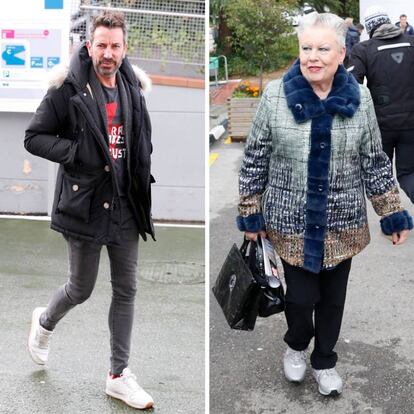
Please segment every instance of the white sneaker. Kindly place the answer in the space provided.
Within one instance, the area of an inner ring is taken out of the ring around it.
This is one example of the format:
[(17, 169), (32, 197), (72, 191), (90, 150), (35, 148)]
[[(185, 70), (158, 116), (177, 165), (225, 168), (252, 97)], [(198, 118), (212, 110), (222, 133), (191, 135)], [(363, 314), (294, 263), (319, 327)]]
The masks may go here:
[(31, 357), (34, 362), (40, 365), (45, 365), (48, 359), (49, 349), (49, 343), (53, 332), (45, 329), (41, 326), (39, 320), (40, 316), (46, 309), (46, 307), (39, 307), (34, 309), (32, 316), (31, 327), (28, 342), (28, 347), (29, 353)]
[(300, 351), (296, 351), (288, 347), (284, 355), (283, 363), (285, 376), (289, 381), (294, 382), (301, 382), (304, 380), (306, 371), (306, 358), (307, 360), (306, 350)]
[(334, 396), (342, 393), (343, 385), (342, 379), (337, 372), (335, 368), (326, 369), (320, 370), (313, 369), (313, 375), (315, 379), (318, 384), (320, 393), (325, 396), (330, 395)]
[(139, 409), (145, 409), (150, 408), (155, 404), (151, 396), (139, 386), (136, 380), (136, 376), (131, 372), (129, 368), (125, 368), (120, 377), (114, 378), (108, 373), (105, 392), (110, 396), (121, 400), (131, 407)]

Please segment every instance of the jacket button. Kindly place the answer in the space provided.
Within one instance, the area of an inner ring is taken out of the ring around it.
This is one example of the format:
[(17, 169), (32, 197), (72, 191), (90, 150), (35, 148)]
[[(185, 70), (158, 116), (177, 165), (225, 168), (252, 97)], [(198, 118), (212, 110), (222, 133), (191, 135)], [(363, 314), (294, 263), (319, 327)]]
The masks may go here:
[(321, 142), (323, 143), (320, 143), (320, 148), (323, 149), (327, 146), (326, 145), (325, 142)]
[(104, 209), (109, 209), (110, 206), (108, 202), (104, 202), (103, 205)]
[(79, 190), (79, 186), (76, 184), (75, 184), (72, 186), (72, 190), (75, 191), (75, 192)]
[(298, 103), (299, 104), (295, 104), (295, 109), (299, 111), (302, 111), (302, 105)]
[(87, 93), (85, 92), (84, 91), (83, 96), (87, 96)]
[(109, 173), (110, 169), (109, 165), (105, 165), (104, 169), (107, 173), (108, 171)]
[(313, 226), (316, 228), (314, 229), (319, 229), (321, 227), (318, 225)]
[(318, 189), (321, 193), (322, 192), (324, 188), (323, 189), (323, 185), (318, 185)]

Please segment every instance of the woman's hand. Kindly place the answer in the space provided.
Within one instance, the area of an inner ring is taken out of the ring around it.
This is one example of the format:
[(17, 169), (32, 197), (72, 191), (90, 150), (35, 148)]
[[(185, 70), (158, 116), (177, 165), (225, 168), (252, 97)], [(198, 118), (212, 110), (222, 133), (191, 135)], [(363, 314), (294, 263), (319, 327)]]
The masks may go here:
[(245, 237), (250, 240), (255, 241), (257, 241), (257, 237), (259, 234), (262, 238), (266, 238), (266, 236), (267, 236), (265, 231), (261, 231), (259, 232), (254, 233), (252, 232), (245, 232)]
[(406, 240), (408, 236), (409, 232), (409, 230), (402, 230), (401, 232), (397, 232), (392, 234), (392, 241), (394, 245), (399, 245), (403, 244)]

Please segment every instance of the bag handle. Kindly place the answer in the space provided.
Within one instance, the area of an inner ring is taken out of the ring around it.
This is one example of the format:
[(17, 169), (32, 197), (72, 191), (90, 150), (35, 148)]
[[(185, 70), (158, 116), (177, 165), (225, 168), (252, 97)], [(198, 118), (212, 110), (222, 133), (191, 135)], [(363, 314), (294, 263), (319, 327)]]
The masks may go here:
[(247, 255), (247, 250), (248, 246), (251, 241), (245, 237), (244, 236), (244, 240), (239, 250), (243, 258), (245, 258)]

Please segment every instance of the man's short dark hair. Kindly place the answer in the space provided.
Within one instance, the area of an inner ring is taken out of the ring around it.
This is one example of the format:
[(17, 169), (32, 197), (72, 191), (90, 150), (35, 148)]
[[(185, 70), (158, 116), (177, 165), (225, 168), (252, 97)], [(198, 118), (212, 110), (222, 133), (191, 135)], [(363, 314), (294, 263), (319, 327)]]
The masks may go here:
[(101, 26), (105, 27), (109, 29), (116, 28), (121, 28), (123, 32), (125, 42), (127, 39), (127, 27), (124, 14), (121, 12), (108, 10), (104, 10), (94, 17), (91, 24), (90, 31), (90, 38), (92, 42), (94, 35), (96, 29)]
[(401, 17), (400, 18), (404, 17), (407, 18), (407, 15), (403, 14), (399, 16)]

